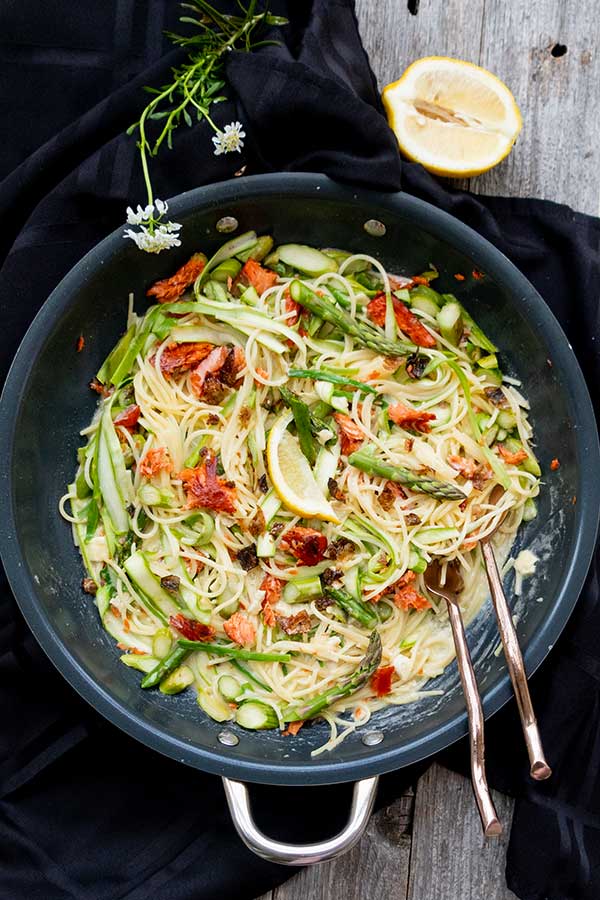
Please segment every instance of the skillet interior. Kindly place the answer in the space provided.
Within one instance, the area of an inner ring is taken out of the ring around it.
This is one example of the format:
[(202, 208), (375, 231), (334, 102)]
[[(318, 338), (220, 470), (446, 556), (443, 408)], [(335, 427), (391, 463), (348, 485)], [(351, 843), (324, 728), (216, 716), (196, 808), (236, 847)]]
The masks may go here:
[[(537, 518), (519, 534), (517, 547), (527, 545), (542, 559), (535, 576), (526, 580), (519, 613), (518, 631), (530, 673), (541, 662), (563, 627), (580, 591), (592, 552), (600, 503), (598, 441), (589, 395), (567, 340), (534, 288), (498, 251), (468, 228), (430, 205), (407, 196), (355, 191), (320, 176), (283, 174), (248, 178), (189, 192), (171, 203), (170, 216), (183, 224), (183, 248), (156, 256), (141, 253), (118, 231), (89, 253), (56, 288), (26, 336), (10, 374), (0, 408), (0, 457), (5, 463), (0, 501), (2, 554), (14, 592), (31, 627), (47, 653), (75, 688), (104, 715), (151, 747), (198, 768), (249, 781), (294, 784), (342, 782), (394, 769), (427, 756), (466, 733), (466, 719), (455, 663), (431, 686), (444, 688), (445, 695), (376, 714), (367, 728), (384, 728), (385, 738), (378, 747), (364, 747), (359, 730), (332, 753), (311, 760), (310, 752), (326, 738), (323, 723), (302, 730), (293, 741), (274, 733), (250, 733), (237, 728), (239, 746), (228, 749), (216, 740), (222, 726), (207, 718), (196, 705), (191, 691), (175, 699), (139, 690), (139, 675), (119, 663), (112, 639), (102, 630), (94, 606), (80, 591), (81, 565), (68, 528), (57, 513), (57, 502), (73, 473), (79, 430), (90, 422), (95, 398), (86, 385), (124, 328), (128, 292), (135, 291), (138, 309), (145, 309), (144, 290), (150, 282), (169, 273), (199, 247), (209, 254), (224, 239), (214, 228), (221, 215), (235, 215), (242, 230), (273, 233), (277, 242), (291, 240), (373, 253), (395, 272), (418, 273), (434, 261), (442, 273), (439, 289), (456, 292), (501, 348), (503, 369), (523, 380), (544, 473), (554, 455), (560, 457), (561, 469), (545, 479)], [(493, 656), (498, 640), (489, 600), (468, 631), (487, 715), (496, 710), (511, 694), (503, 658)], [(371, 217), (386, 223), (385, 237), (369, 237), (362, 225)], [(458, 284), (453, 273), (469, 273), (475, 267), (488, 277)], [(77, 355), (74, 345), (80, 332), (86, 339), (85, 351)]]

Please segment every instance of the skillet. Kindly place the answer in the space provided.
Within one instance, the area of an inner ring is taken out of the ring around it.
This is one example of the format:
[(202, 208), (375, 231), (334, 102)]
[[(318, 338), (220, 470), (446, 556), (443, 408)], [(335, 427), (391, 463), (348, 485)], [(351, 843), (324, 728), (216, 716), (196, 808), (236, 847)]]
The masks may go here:
[[(500, 348), (503, 371), (522, 380), (544, 476), (537, 517), (520, 530), (514, 552), (526, 545), (541, 559), (534, 576), (524, 581), (524, 591), (514, 610), (527, 670), (531, 675), (551, 649), (577, 601), (594, 548), (600, 504), (599, 444), (592, 406), (582, 373), (563, 331), (535, 289), (502, 254), (470, 228), (431, 205), (402, 193), (379, 193), (340, 185), (321, 175), (280, 173), (248, 177), (193, 190), (170, 201), (169, 217), (183, 224), (181, 248), (156, 255), (142, 253), (117, 230), (84, 257), (53, 291), (26, 334), (8, 376), (0, 404), (0, 521), (0, 551), (19, 606), (41, 646), (71, 685), (103, 715), (143, 743), (186, 764), (224, 777), (228, 802), (240, 835), (255, 852), (274, 861), (293, 864), (321, 861), (349, 849), (365, 827), (372, 807), (378, 775), (428, 757), (466, 734), (467, 720), (455, 662), (429, 686), (445, 692), (411, 705), (383, 710), (332, 752), (311, 758), (310, 751), (323, 742), (325, 725), (318, 722), (291, 739), (274, 732), (251, 732), (212, 721), (198, 708), (190, 691), (174, 698), (139, 689), (139, 675), (119, 663), (112, 638), (103, 631), (96, 611), (80, 591), (82, 566), (69, 529), (56, 511), (58, 500), (74, 473), (79, 430), (90, 422), (96, 401), (87, 384), (124, 329), (128, 292), (135, 291), (137, 311), (146, 309), (146, 286), (171, 273), (198, 248), (210, 255), (226, 238), (215, 226), (223, 216), (236, 217), (239, 233), (250, 229), (273, 235), (277, 244), (290, 241), (372, 253), (392, 272), (413, 274), (435, 264), (442, 275), (435, 287), (456, 294)], [(356, 782), (348, 826), (330, 841), (298, 848), (266, 838), (253, 823), (245, 782), (298, 785)], [(469, 627), (469, 639), (486, 716), (493, 714), (512, 694), (503, 657), (493, 654), (499, 640), (488, 601)], [(363, 226), (371, 220), (384, 224), (384, 235)], [(85, 351), (74, 352), (78, 335), (85, 335)], [(482, 281), (468, 277), (474, 268), (486, 274)], [(551, 458), (560, 458), (560, 470), (550, 473)], [(466, 274), (464, 283), (455, 281), (454, 273)]]

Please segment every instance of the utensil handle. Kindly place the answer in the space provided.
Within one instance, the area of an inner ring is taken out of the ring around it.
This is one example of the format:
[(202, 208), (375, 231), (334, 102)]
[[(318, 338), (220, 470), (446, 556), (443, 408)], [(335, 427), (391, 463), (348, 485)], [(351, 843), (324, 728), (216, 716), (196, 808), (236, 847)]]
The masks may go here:
[(459, 607), (448, 600), (447, 605), (452, 629), (459, 670), (467, 708), (469, 723), (471, 772), (473, 788), (483, 827), (485, 836), (496, 836), (502, 834), (503, 829), (496, 812), (487, 781), (485, 770), (484, 719), (478, 688), (467, 643), (464, 625)]
[(546, 761), (529, 690), (524, 663), (509, 606), (504, 592), (493, 549), (489, 541), (482, 541), (481, 546), (489, 585), (508, 668), (516, 699), (530, 762), (530, 775), (536, 780), (544, 780), (552, 774), (550, 767)]
[(290, 866), (307, 865), (323, 862), (342, 855), (354, 846), (360, 838), (368, 822), (374, 803), (378, 781), (378, 776), (355, 782), (348, 824), (337, 835), (324, 841), (298, 845), (272, 839), (263, 833), (256, 824), (252, 815), (248, 789), (246, 784), (223, 777), (223, 784), (231, 816), (235, 827), (240, 837), (249, 849), (259, 856), (272, 862)]

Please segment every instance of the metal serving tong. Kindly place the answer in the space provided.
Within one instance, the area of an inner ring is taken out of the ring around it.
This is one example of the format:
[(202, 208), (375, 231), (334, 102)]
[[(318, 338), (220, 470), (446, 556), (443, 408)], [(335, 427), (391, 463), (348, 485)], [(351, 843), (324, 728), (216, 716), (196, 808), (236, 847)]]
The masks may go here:
[[(504, 515), (492, 533), (481, 540), (480, 544), (501, 639), (516, 699), (530, 762), (530, 774), (533, 779), (540, 781), (549, 778), (552, 772), (545, 758), (540, 735), (530, 695), (524, 663), (509, 606), (503, 588), (502, 581), (496, 562), (491, 539), (502, 523)], [(490, 504), (497, 504), (504, 492), (503, 486), (497, 485), (491, 492), (489, 500)]]
[(486, 836), (494, 836), (502, 834), (503, 829), (496, 812), (487, 781), (485, 769), (484, 719), (480, 697), (468, 646), (458, 598), (464, 587), (464, 583), (457, 565), (451, 563), (447, 565), (445, 584), (441, 584), (441, 565), (435, 560), (426, 569), (424, 575), (425, 584), (430, 592), (446, 601), (454, 640), (459, 671), (466, 702), (469, 723), (471, 772), (474, 793)]
[[(459, 670), (467, 708), (469, 722), (472, 783), (484, 830), (486, 836), (500, 835), (503, 830), (495, 809), (487, 781), (485, 770), (484, 720), (481, 702), (468, 646), (458, 598), (465, 586), (458, 565), (451, 563), (447, 565), (445, 584), (441, 584), (441, 565), (435, 560), (427, 568), (424, 575), (425, 584), (430, 592), (446, 601), (452, 630)], [(553, 773), (545, 758), (528, 686), (524, 664), (514, 625), (491, 543), (491, 539), (502, 523), (504, 515), (492, 533), (480, 541), (483, 558), (502, 643), (517, 703), (530, 762), (530, 775), (537, 780), (547, 779)], [(498, 484), (490, 494), (490, 504), (497, 504), (505, 490)]]

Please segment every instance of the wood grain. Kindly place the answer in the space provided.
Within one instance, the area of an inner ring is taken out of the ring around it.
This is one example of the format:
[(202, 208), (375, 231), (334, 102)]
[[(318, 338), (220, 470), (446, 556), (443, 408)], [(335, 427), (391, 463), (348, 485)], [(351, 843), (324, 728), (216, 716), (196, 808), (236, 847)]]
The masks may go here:
[[(506, 161), (492, 171), (467, 182), (452, 182), (458, 186), (468, 186), (476, 192), (508, 196), (537, 196), (568, 204), (576, 209), (594, 214), (600, 213), (600, 117), (599, 113), (600, 55), (597, 38), (598, 0), (539, 0), (527, 4), (485, 0), (420, 0), (418, 15), (411, 15), (406, 0), (356, 0), (357, 14), (364, 43), (380, 86), (397, 79), (412, 60), (429, 55), (454, 56), (488, 67), (511, 87), (523, 114), (524, 126), (515, 148)], [(484, 900), (516, 900), (504, 884), (504, 859), (512, 812), (512, 801), (495, 793), (495, 803), (507, 830), (500, 840), (484, 842), (469, 782), (435, 764), (416, 786), (416, 797), (411, 791), (373, 818), (359, 846), (340, 860), (306, 870), (261, 900)], [(562, 55), (551, 54), (556, 43), (567, 47)]]
[(454, 56), (477, 63), (479, 59), (485, 0), (421, 0), (418, 15), (411, 15), (405, 0), (356, 0), (357, 17), (363, 42), (380, 87), (399, 78), (406, 67), (418, 57), (433, 55)]
[[(600, 81), (600, 55), (592, 22), (597, 22), (598, 0), (540, 0), (527, 4), (499, 2), (495, 0), (421, 0), (418, 16), (411, 15), (403, 0), (357, 0), (357, 14), (364, 44), (381, 87), (398, 78), (409, 63), (427, 54), (461, 58), (487, 67), (505, 81), (512, 90), (523, 113), (524, 126), (514, 150), (504, 162), (490, 172), (466, 182), (453, 182), (459, 186), (468, 186), (477, 193), (513, 196), (535, 196), (566, 203), (583, 212), (600, 213), (600, 119), (598, 115), (598, 85)], [(568, 48), (562, 56), (551, 55), (556, 43)]]
[[(599, 9), (597, 0), (541, 0), (527, 4), (486, 1), (481, 45), (480, 64), (490, 69), (508, 84), (515, 95), (522, 112), (524, 125), (514, 150), (500, 166), (472, 181), (472, 189), (483, 193), (541, 197), (568, 204), (581, 211), (597, 215), (600, 210), (600, 120), (598, 114), (600, 63), (598, 17)], [(567, 48), (562, 56), (552, 56), (552, 49), (557, 43)]]
[(414, 811), (408, 900), (515, 900), (515, 895), (506, 888), (504, 876), (504, 860), (512, 816), (512, 801), (497, 793), (493, 793), (498, 815), (505, 828), (504, 834), (499, 838), (484, 839), (470, 783), (462, 777), (435, 765), (419, 780)]
[(342, 858), (328, 863), (306, 869), (273, 892), (273, 900), (368, 900), (405, 900), (407, 893), (411, 847), (410, 828), (414, 803), (414, 793), (412, 788), (387, 809), (379, 812), (373, 816), (359, 845)]

